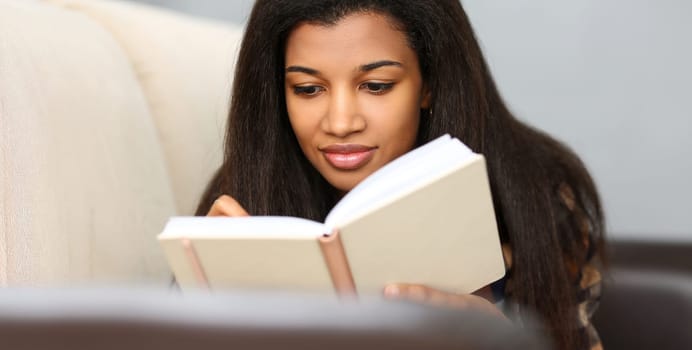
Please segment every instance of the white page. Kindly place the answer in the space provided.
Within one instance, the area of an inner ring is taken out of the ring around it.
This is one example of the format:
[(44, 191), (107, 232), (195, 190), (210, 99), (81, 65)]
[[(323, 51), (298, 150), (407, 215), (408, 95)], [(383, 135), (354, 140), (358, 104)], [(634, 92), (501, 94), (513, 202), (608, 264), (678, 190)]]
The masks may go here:
[(422, 184), (427, 183), (432, 179), (447, 173), (452, 169), (472, 158), (473, 152), (457, 139), (453, 139), (448, 135), (444, 135), (394, 160), (369, 176), (348, 193), (332, 210), (325, 221), (327, 227), (331, 230), (335, 225), (342, 224), (344, 220), (349, 220), (389, 202), (394, 198), (398, 198), (403, 192), (416, 189)]
[(249, 217), (171, 217), (162, 233), (158, 237), (159, 239), (196, 238), (225, 238), (229, 237), (236, 238), (271, 239), (279, 238), (284, 239), (313, 239), (327, 233), (323, 224), (306, 219), (289, 217), (255, 216)]

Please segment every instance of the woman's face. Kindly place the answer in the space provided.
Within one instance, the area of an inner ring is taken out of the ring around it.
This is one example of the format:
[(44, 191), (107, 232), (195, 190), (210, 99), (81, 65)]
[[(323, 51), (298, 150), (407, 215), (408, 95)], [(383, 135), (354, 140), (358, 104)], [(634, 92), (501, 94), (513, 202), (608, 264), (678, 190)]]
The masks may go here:
[(349, 191), (372, 172), (415, 147), (421, 108), (428, 108), (429, 96), (424, 89), (417, 55), (409, 46), (405, 34), (394, 27), (387, 17), (370, 13), (348, 15), (332, 26), (304, 23), (297, 26), (288, 37), (285, 54), (285, 94), (289, 119), (301, 148), (307, 158), (329, 183), (340, 191)]

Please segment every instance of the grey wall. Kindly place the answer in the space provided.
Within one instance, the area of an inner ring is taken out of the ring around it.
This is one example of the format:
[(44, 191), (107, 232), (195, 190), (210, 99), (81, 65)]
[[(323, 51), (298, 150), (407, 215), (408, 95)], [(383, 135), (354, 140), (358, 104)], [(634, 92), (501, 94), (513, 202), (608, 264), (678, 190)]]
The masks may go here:
[[(499, 86), (509, 105), (520, 118), (554, 135), (568, 144), (581, 156), (594, 176), (602, 194), (611, 234), (620, 237), (642, 239), (658, 238), (692, 241), (692, 69), (692, 2), (681, 0), (463, 0)], [(253, 1), (196, 0), (142, 0), (152, 3), (218, 19), (244, 23)]]
[(680, 0), (600, 0), (560, 1), (518, 0), (464, 0), (501, 90), (512, 108), (519, 116), (565, 141), (580, 154), (595, 177), (604, 201), (611, 233), (636, 238), (649, 238), (655, 235), (673, 239), (692, 240), (692, 67), (692, 2)]
[(245, 22), (255, 1), (253, 0), (127, 0), (129, 1), (149, 4), (172, 9), (190, 14), (197, 15), (220, 20), (233, 22), (237, 24), (241, 24)]

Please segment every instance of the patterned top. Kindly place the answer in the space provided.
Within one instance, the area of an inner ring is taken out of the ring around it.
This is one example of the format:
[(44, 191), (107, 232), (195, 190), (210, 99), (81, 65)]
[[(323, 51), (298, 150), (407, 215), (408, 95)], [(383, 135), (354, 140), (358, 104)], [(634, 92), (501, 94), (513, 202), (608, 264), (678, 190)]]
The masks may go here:
[[(583, 261), (565, 261), (570, 280), (574, 282), (577, 304), (578, 325), (582, 333), (588, 340), (589, 350), (603, 350), (599, 336), (591, 321), (593, 315), (598, 307), (600, 299), (602, 284), (600, 259), (596, 251), (597, 247), (591, 235), (591, 230), (585, 215), (579, 207), (575, 205), (575, 198), (574, 193), (569, 186), (564, 185), (559, 188), (560, 201), (569, 211), (573, 215), (574, 223), (578, 223), (583, 245), (587, 249)], [(508, 244), (503, 244), (502, 248), (508, 275), (512, 266), (512, 250)], [(501, 299), (505, 295), (506, 287), (512, 282), (504, 279), (493, 285), (494, 294), (498, 294)], [(509, 304), (503, 302), (501, 306), (509, 313), (513, 313), (518, 310), (508, 310)]]

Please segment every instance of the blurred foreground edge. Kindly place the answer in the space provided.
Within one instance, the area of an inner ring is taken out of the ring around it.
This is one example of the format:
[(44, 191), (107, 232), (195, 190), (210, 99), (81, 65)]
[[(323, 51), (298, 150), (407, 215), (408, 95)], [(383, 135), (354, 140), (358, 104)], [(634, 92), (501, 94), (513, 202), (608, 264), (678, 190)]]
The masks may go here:
[(378, 298), (345, 304), (319, 296), (268, 293), (188, 294), (184, 296), (165, 290), (153, 290), (88, 288), (84, 289), (0, 289), (0, 337), (3, 349), (216, 349), (404, 349), (472, 349), (476, 350), (515, 349), (548, 349), (542, 339), (534, 332), (485, 315), (464, 311), (449, 310), (397, 302), (385, 302)]

